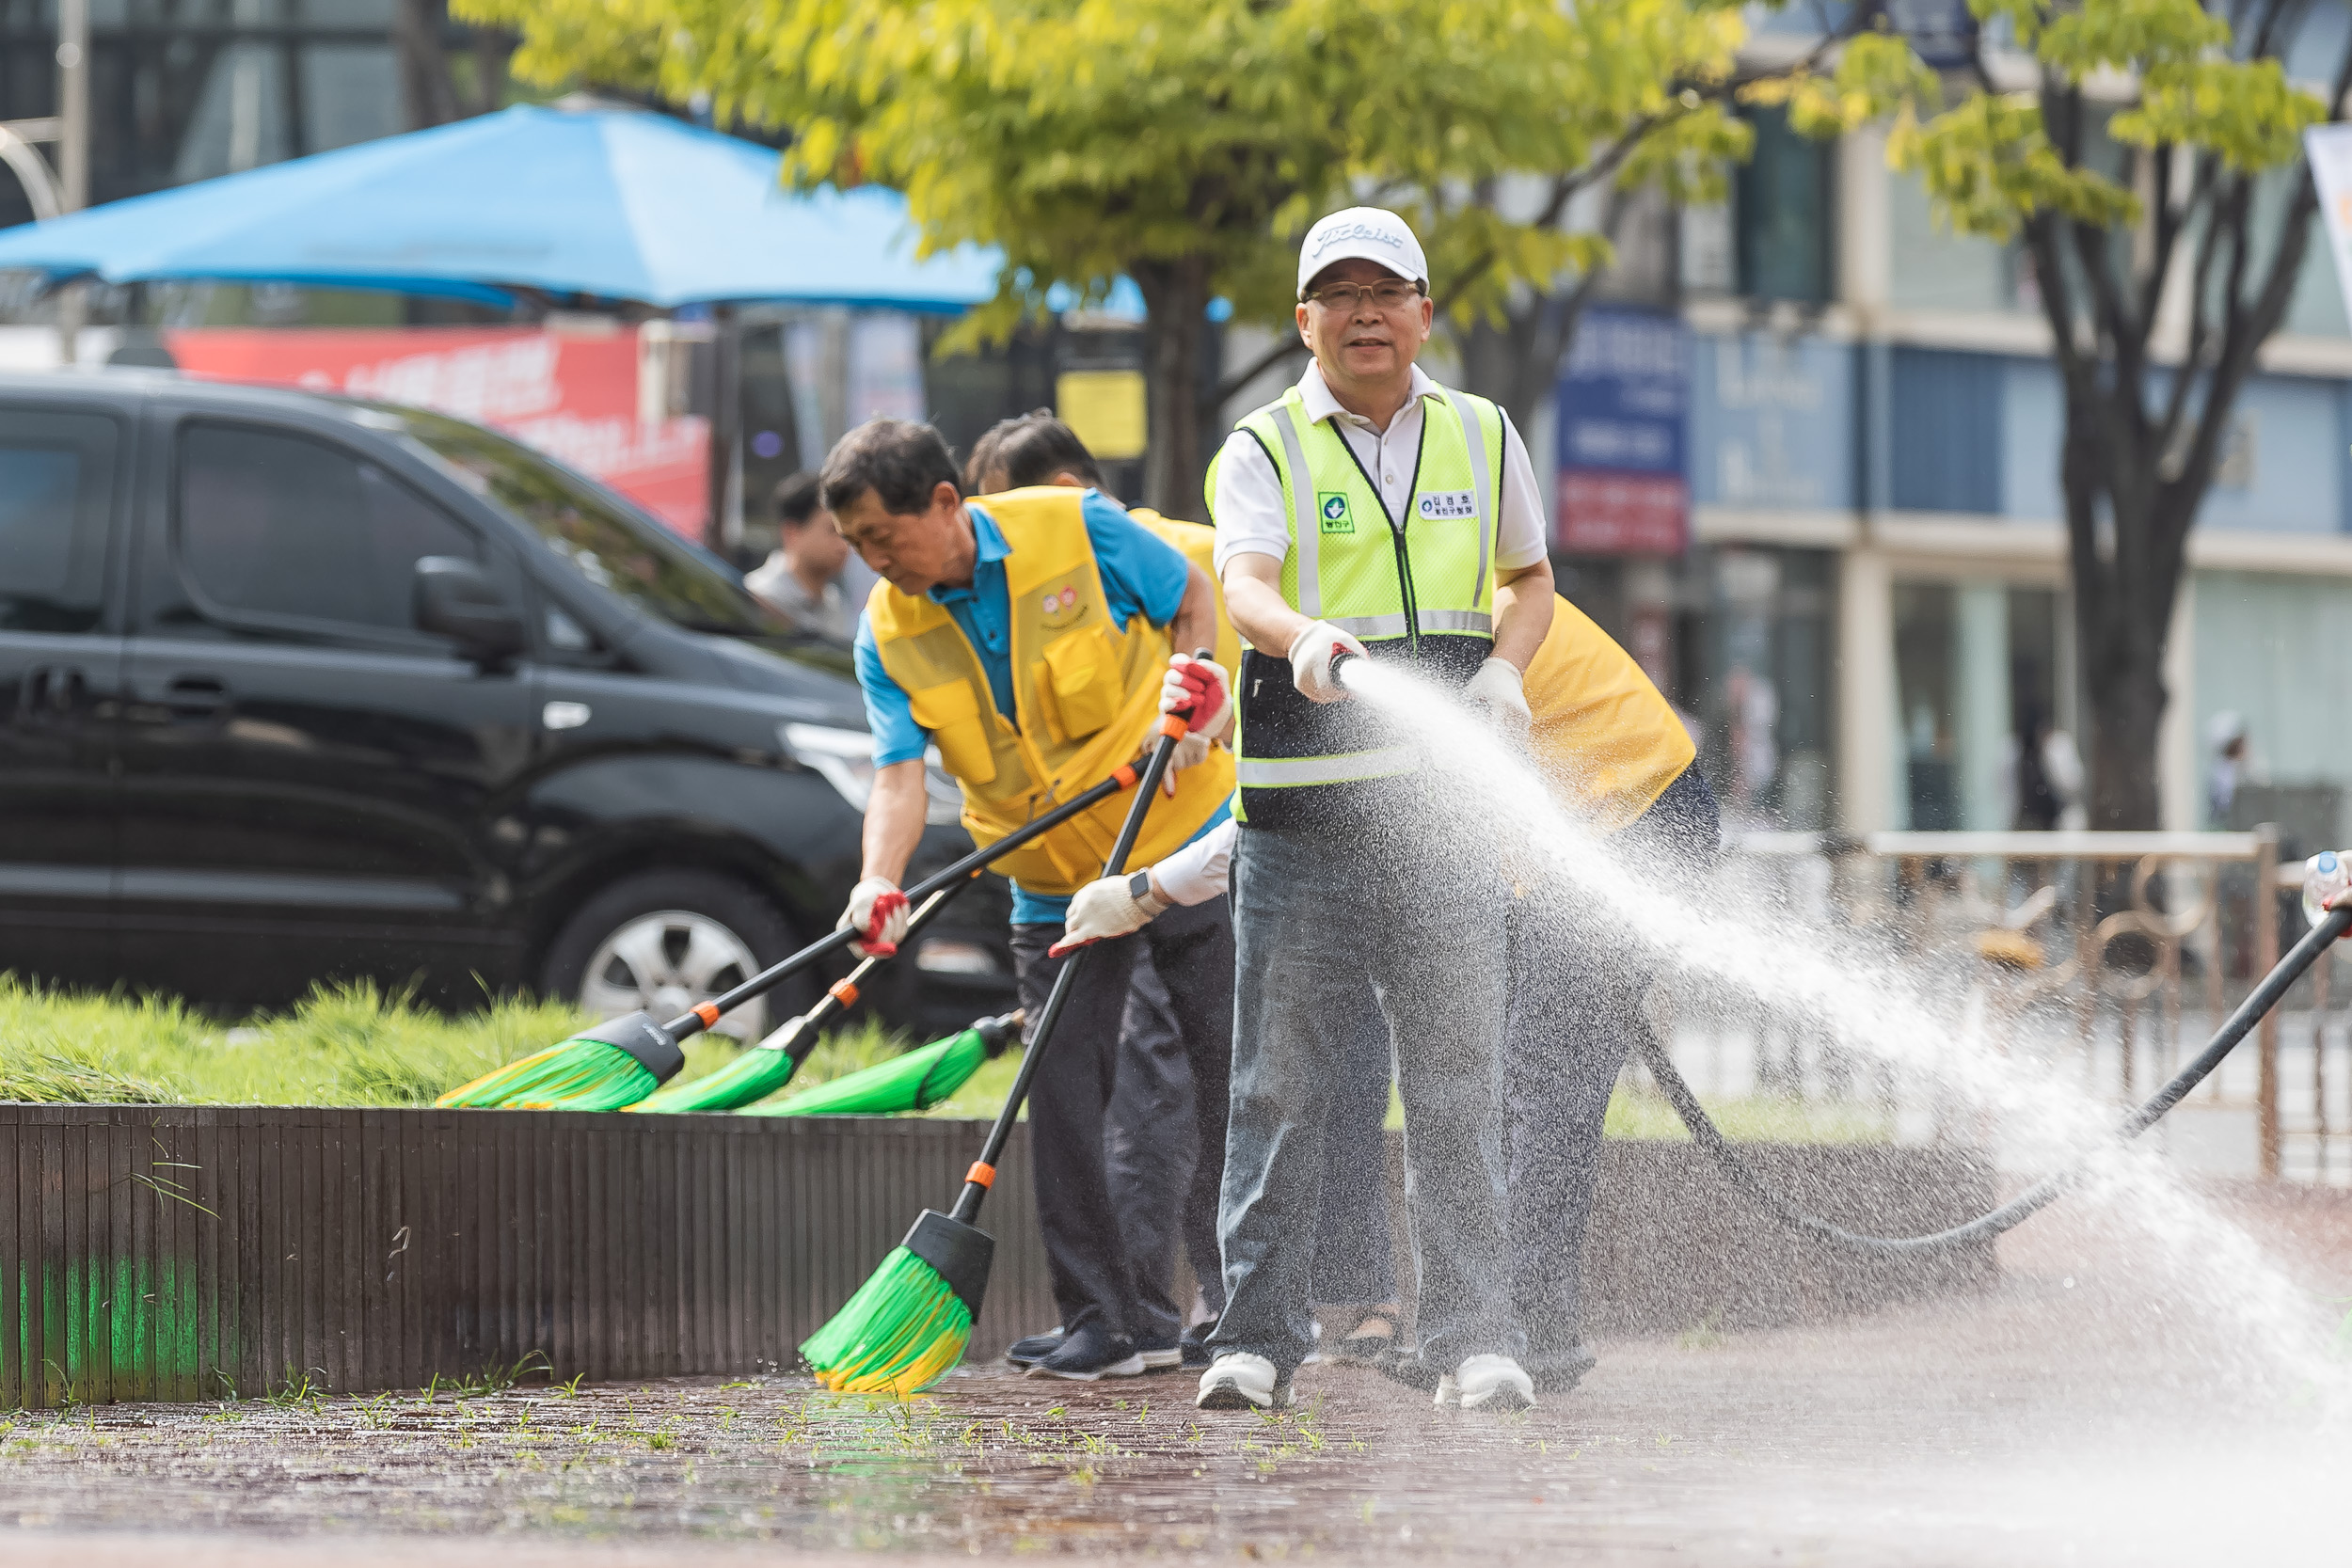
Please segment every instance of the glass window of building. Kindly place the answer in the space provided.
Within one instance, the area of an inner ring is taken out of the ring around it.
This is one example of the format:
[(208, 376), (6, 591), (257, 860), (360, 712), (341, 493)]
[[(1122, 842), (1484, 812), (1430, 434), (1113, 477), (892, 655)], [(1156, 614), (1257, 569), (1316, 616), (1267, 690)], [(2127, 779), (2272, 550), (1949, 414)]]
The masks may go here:
[(1832, 169), (1830, 145), (1803, 136), (1790, 128), (1784, 110), (1758, 110), (1748, 118), (1756, 135), (1752, 158), (1737, 171), (1734, 187), (1735, 247), (1739, 292), (1749, 296), (1817, 304), (1831, 298)]
[(1894, 602), (1898, 708), (1891, 721), (1897, 828), (1917, 831), (2010, 831), (2077, 826), (2082, 786), (2069, 630), (2060, 618), (2061, 597), (2056, 589), (1989, 581), (1898, 583)]

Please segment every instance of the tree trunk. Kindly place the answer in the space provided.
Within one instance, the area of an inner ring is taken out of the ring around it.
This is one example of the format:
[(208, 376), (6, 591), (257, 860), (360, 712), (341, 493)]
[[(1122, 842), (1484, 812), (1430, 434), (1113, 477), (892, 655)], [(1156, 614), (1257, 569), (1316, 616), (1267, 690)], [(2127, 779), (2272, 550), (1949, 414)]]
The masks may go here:
[(1462, 366), (1462, 388), (1495, 402), (1512, 415), (1525, 439), (1526, 422), (1553, 387), (1586, 295), (1581, 288), (1556, 294), (1542, 295), (1510, 309), (1506, 323), (1499, 327), (1483, 320), (1454, 333)]
[[(2164, 655), (2180, 574), (2180, 562), (2161, 560), (2168, 535), (2162, 510), (2182, 500), (2168, 484), (2118, 484), (2117, 458), (2097, 433), (2106, 427), (2105, 411), (2071, 408), (2060, 472), (2066, 497), (2077, 639), (2089, 711), (2089, 827), (2098, 831), (2149, 831), (2161, 826), (2157, 753), (2160, 726), (2169, 698), (2163, 678)], [(2110, 528), (2102, 528), (2102, 500)]]
[(1192, 256), (1174, 261), (1139, 262), (1129, 269), (1146, 302), (1145, 348), (1148, 403), (1148, 420), (1142, 503), (1170, 516), (1200, 520), (1207, 516), (1202, 489), (1208, 455), (1202, 432), (1213, 413), (1212, 400), (1203, 395), (1205, 346), (1209, 338), (1210, 266), (1207, 257)]
[(394, 27), (403, 106), (407, 129), (414, 131), (447, 123), (461, 117), (457, 94), (442, 36), (447, 21), (446, 0), (399, 0)]

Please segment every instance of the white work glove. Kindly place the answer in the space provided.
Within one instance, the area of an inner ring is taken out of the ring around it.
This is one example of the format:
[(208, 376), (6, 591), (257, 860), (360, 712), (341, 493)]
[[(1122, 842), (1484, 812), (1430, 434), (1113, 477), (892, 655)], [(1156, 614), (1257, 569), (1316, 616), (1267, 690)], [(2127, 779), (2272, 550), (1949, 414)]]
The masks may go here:
[(853, 928), (861, 934), (850, 945), (863, 957), (894, 957), (909, 927), (909, 899), (894, 881), (886, 878), (869, 877), (857, 883), (842, 916), (837, 921), (835, 929)]
[(1206, 761), (1214, 739), (1226, 723), (1232, 709), (1230, 675), (1218, 663), (1180, 653), (1173, 655), (1163, 682), (1159, 709), (1163, 715), (1187, 710), (1187, 734), (1178, 742), (1163, 778), (1163, 787), (1169, 797), (1175, 796), (1180, 770)]
[[(1149, 872), (1136, 872), (1100, 879), (1082, 887), (1071, 900), (1065, 919), (1065, 936), (1049, 948), (1049, 956), (1060, 956), (1100, 941), (1126, 937), (1164, 911), (1169, 906), (1150, 891)], [(1134, 890), (1138, 883), (1144, 889), (1139, 895)]]
[(1524, 693), (1522, 673), (1508, 660), (1489, 657), (1461, 692), (1464, 703), (1482, 715), (1506, 742), (1522, 745), (1529, 736), (1533, 718)]
[(1312, 621), (1293, 639), (1288, 654), (1296, 689), (1311, 701), (1323, 705), (1339, 701), (1350, 695), (1332, 674), (1331, 664), (1336, 653), (1343, 650), (1360, 657), (1367, 653), (1360, 641), (1325, 620)]

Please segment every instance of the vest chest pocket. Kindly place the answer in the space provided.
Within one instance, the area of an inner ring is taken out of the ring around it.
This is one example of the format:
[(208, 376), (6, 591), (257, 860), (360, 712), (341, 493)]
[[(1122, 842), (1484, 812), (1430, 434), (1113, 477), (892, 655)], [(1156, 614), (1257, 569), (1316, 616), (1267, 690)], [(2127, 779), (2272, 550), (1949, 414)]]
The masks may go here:
[(957, 680), (909, 691), (910, 709), (916, 722), (930, 732), (948, 771), (961, 781), (977, 786), (993, 783), (998, 771), (976, 695), (969, 682)]
[(1117, 655), (1104, 629), (1098, 626), (1069, 633), (1046, 642), (1042, 655), (1043, 669), (1037, 684), (1040, 694), (1047, 699), (1048, 718), (1064, 740), (1074, 741), (1102, 731), (1116, 717), (1123, 698)]

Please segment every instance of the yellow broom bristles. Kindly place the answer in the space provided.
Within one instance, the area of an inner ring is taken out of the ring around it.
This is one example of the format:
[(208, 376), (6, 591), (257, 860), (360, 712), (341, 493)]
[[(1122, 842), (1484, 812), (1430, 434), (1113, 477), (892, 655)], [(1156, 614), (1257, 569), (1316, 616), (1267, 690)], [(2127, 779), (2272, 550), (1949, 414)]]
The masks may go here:
[(832, 1321), (802, 1346), (802, 1354), (822, 1386), (842, 1392), (885, 1393), (903, 1397), (930, 1386), (961, 1362), (972, 1331), (971, 1312), (930, 1264), (902, 1246), (895, 1249)]

